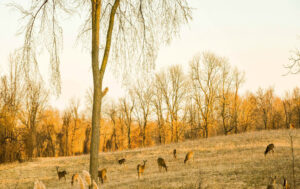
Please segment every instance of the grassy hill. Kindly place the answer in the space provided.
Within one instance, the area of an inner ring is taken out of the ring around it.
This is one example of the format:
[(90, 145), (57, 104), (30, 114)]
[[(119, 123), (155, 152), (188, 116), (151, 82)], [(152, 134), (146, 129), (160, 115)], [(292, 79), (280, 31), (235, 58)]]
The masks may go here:
[[(274, 131), (264, 131), (225, 136), (221, 136), (173, 144), (164, 145), (141, 149), (137, 149), (117, 152), (100, 153), (99, 162), (100, 168), (108, 168), (108, 181), (99, 187), (102, 188), (128, 188), (132, 189), (137, 188), (199, 188), (199, 184), (203, 188), (266, 188), (270, 176), (277, 176), (279, 184), (282, 182), (282, 176), (285, 176), (290, 183), (292, 181), (291, 158), (292, 160), (288, 130), (278, 130)], [(50, 158), (39, 158), (31, 162), (6, 164), (0, 166), (0, 188), (33, 188), (34, 179), (40, 179), (45, 184), (47, 188), (72, 188), (70, 182), (73, 173), (80, 172), (89, 168), (89, 155), (82, 155), (81, 156)], [(297, 183), (300, 187), (300, 130), (294, 130), (294, 140), (295, 164)], [(142, 163), (144, 159), (147, 160), (144, 176), (140, 179), (137, 178), (137, 164)], [(58, 180), (56, 170), (56, 165), (68, 171), (67, 180)], [(168, 172), (159, 172), (157, 162), (158, 157), (164, 158), (168, 167)], [(270, 143), (274, 143), (276, 152), (265, 157), (263, 153), (266, 146)], [(189, 150), (194, 150), (194, 160), (185, 164), (183, 163), (185, 155)], [(126, 166), (120, 166), (116, 160), (126, 157)], [(177, 159), (173, 159), (172, 152), (175, 147), (178, 155)]]

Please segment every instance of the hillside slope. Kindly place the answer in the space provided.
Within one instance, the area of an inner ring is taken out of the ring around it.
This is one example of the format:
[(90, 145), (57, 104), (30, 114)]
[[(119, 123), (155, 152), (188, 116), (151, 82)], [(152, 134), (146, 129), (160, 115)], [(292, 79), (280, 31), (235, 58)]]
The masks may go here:
[[(270, 176), (277, 176), (279, 184), (282, 182), (282, 176), (285, 176), (291, 182), (292, 177), (291, 164), (291, 154), (288, 130), (278, 130), (274, 131), (264, 131), (247, 133), (235, 135), (223, 136), (184, 142), (176, 144), (163, 145), (154, 147), (117, 152), (100, 153), (99, 168), (108, 168), (108, 181), (99, 187), (101, 188), (191, 188), (198, 188), (200, 184), (202, 188), (266, 188)], [(35, 179), (39, 179), (43, 181), (47, 188), (72, 188), (70, 182), (73, 173), (80, 172), (89, 168), (89, 155), (83, 155), (82, 156), (51, 158), (39, 158), (31, 162), (0, 165), (0, 188), (33, 188), (33, 183)], [(300, 185), (300, 130), (294, 130), (294, 144), (297, 185)], [(158, 156), (164, 158), (168, 167), (168, 172), (158, 172), (157, 160)], [(139, 181), (137, 177), (137, 164), (142, 163), (144, 160), (148, 160), (146, 166), (144, 175)], [(56, 172), (56, 165), (68, 171), (66, 182), (64, 179), (59, 181)], [(265, 157), (263, 153), (268, 143), (275, 143), (275, 153)], [(183, 163), (185, 155), (189, 150), (194, 150), (194, 160), (185, 164)], [(120, 166), (116, 160), (126, 157), (126, 166)], [(172, 152), (175, 147), (178, 155), (177, 159), (173, 159)]]

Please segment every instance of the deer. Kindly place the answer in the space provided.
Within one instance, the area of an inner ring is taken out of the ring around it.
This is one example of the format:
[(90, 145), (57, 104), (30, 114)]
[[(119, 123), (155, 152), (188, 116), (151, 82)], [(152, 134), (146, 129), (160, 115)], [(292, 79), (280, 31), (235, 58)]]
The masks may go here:
[(173, 156), (175, 160), (177, 158), (176, 153), (176, 149), (173, 150)]
[(138, 163), (137, 168), (138, 178), (140, 178), (141, 174), (145, 173), (144, 172), (147, 160), (142, 161), (145, 163), (143, 165), (139, 164)]
[(189, 160), (193, 158), (194, 152), (193, 151), (189, 151), (186, 155), (184, 162), (184, 164)]
[(159, 157), (157, 160), (159, 171), (161, 172), (162, 167), (165, 168), (165, 169), (167, 173), (167, 166), (163, 158)]
[(71, 185), (73, 186), (76, 181), (79, 185), (79, 188), (81, 189), (85, 189), (90, 187), (92, 184), (93, 182), (93, 186), (92, 189), (99, 189), (98, 186), (95, 181), (91, 179), (89, 172), (85, 170), (83, 170), (82, 173), (83, 177), (78, 173), (72, 175)]
[(88, 171), (84, 170), (82, 172), (83, 177), (86, 182), (88, 186), (91, 186), (92, 183), (90, 173)]
[(274, 144), (270, 143), (272, 144), (267, 145), (266, 149), (264, 153), (265, 157), (271, 150), (273, 154), (274, 152), (274, 146), (275, 148)]
[(269, 184), (267, 185), (267, 189), (275, 189), (276, 183), (276, 175), (273, 179), (273, 177), (270, 177)]
[(121, 158), (123, 159), (118, 160), (118, 163), (121, 165), (125, 163), (126, 159), (125, 158)]
[(64, 170), (62, 171), (57, 170), (59, 169), (58, 165), (56, 168), (58, 177), (59, 180), (64, 177), (66, 181), (66, 177), (64, 176), (68, 173)]
[(80, 189), (85, 189), (86, 188), (83, 180), (81, 176), (77, 173), (72, 175), (71, 185), (73, 186), (74, 182), (75, 182), (79, 183)]
[(107, 180), (106, 172), (107, 174), (107, 169), (105, 168), (101, 170), (98, 170), (98, 177), (102, 184), (105, 183), (103, 182)]
[(34, 188), (32, 189), (46, 189), (46, 188), (42, 181), (38, 180), (36, 180), (34, 184)]
[(284, 177), (283, 178), (284, 182), (283, 183), (283, 189), (290, 189), (291, 188), (289, 184), (288, 183), (287, 179)]

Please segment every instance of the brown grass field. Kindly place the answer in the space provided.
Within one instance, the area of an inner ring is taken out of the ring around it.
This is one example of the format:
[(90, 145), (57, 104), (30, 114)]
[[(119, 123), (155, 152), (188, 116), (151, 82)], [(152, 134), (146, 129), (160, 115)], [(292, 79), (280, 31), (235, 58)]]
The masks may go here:
[[(292, 161), (291, 151), (289, 137), (289, 130), (278, 130), (274, 131), (265, 131), (253, 132), (235, 135), (212, 137), (207, 139), (203, 139), (178, 143), (138, 149), (114, 152), (100, 153), (99, 164), (99, 169), (107, 168), (107, 181), (98, 188), (122, 188), (128, 188), (132, 189), (137, 188), (194, 188), (266, 188), (270, 176), (277, 176), (277, 183), (281, 184), (284, 175), (291, 184), (292, 178), (292, 171), (291, 167)], [(0, 165), (0, 188), (6, 189), (23, 188), (33, 188), (34, 180), (39, 179), (45, 184), (47, 188), (72, 188), (70, 183), (73, 172), (74, 173), (89, 169), (89, 155), (82, 155), (81, 156), (50, 158), (39, 158), (30, 162), (5, 164)], [(300, 130), (293, 130), (294, 136), (295, 168), (297, 185), (300, 189)], [(145, 171), (143, 176), (138, 181), (137, 172), (137, 164), (143, 163), (143, 160), (147, 160)], [(159, 172), (157, 162), (158, 157), (164, 158), (168, 167), (168, 172), (163, 171)], [(56, 166), (59, 166), (68, 172), (66, 181), (63, 179), (59, 181), (56, 171)], [(265, 147), (270, 143), (274, 143), (275, 147), (275, 153), (264, 156)], [(186, 164), (183, 163), (186, 153), (190, 150), (194, 150), (194, 159)], [(118, 164), (117, 159), (126, 158), (125, 166)], [(172, 152), (175, 147), (177, 150), (177, 159), (173, 158)]]

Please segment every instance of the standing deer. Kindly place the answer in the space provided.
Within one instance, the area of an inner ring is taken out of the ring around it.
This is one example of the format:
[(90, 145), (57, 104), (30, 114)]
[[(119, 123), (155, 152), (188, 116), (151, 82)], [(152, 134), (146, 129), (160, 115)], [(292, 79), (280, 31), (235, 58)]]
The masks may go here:
[(101, 170), (98, 170), (98, 177), (102, 184), (105, 183), (103, 182), (107, 180), (106, 172), (107, 174), (107, 169), (105, 168)]
[(173, 157), (176, 159), (177, 158), (176, 153), (176, 149), (174, 149), (173, 152)]
[(138, 177), (139, 179), (142, 173), (143, 175), (145, 168), (145, 167), (147, 160), (144, 160), (144, 164), (143, 165), (139, 164), (138, 163), (137, 168)]
[(58, 171), (59, 167), (58, 166), (56, 167), (57, 173), (59, 180), (64, 177), (65, 179), (66, 180), (65, 174), (66, 176), (67, 172), (65, 170), (61, 171)]

